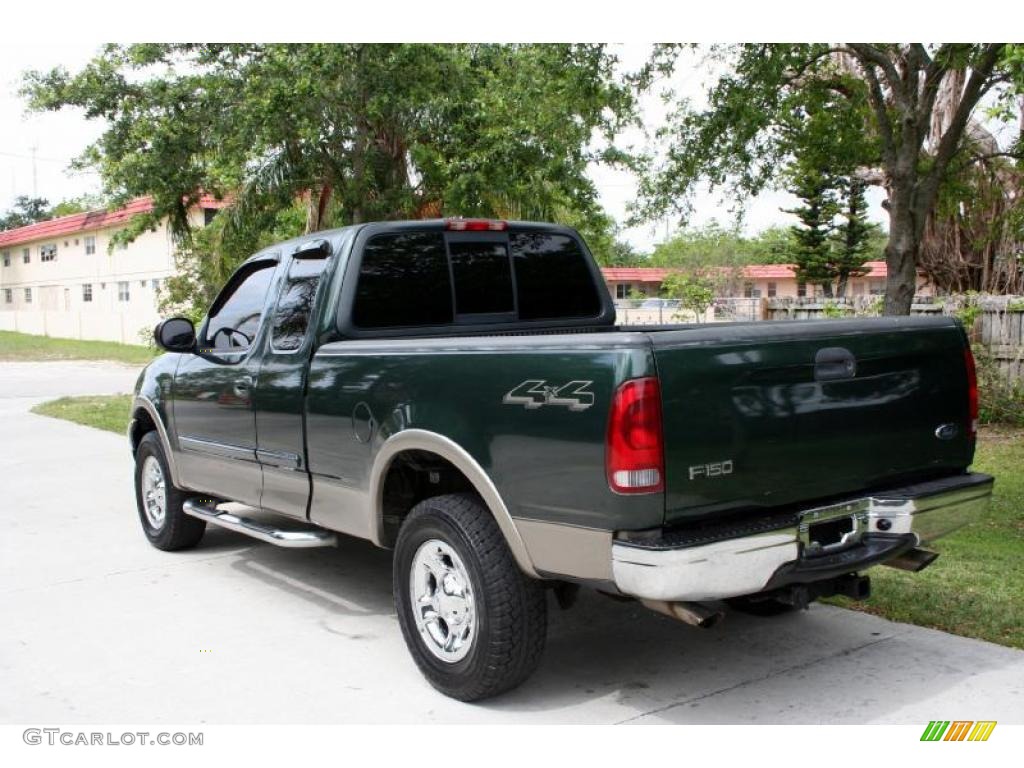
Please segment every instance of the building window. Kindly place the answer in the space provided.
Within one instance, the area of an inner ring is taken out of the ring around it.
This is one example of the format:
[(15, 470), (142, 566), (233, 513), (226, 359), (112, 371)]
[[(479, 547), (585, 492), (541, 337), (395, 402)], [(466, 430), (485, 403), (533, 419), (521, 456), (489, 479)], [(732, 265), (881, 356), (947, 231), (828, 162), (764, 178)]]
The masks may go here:
[(159, 289), (160, 285), (160, 280), (158, 279), (152, 279), (151, 284), (152, 289), (156, 290)]
[(767, 282), (767, 296), (770, 298), (776, 297), (777, 293), (777, 284), (774, 282)]
[(873, 279), (869, 280), (868, 287), (870, 295), (875, 296), (884, 295), (885, 291), (885, 279)]
[(84, 238), (85, 251), (86, 255), (90, 255), (95, 254), (96, 250), (96, 240), (95, 236), (88, 236)]
[(211, 224), (218, 212), (218, 209), (212, 208), (207, 208), (203, 210), (204, 214), (204, 226), (208, 226)]
[(24, 300), (26, 304), (32, 304), (32, 288), (24, 288)]
[(27, 264), (30, 263), (30, 249), (25, 247), (22, 251), (23, 263)]
[(616, 299), (628, 299), (632, 288), (631, 284), (619, 283), (615, 285), (616, 289)]
[(50, 262), (55, 260), (57, 253), (57, 244), (47, 244), (39, 246), (40, 258), (42, 262)]
[(92, 302), (93, 298), (92, 284), (82, 284), (82, 301), (87, 303)]
[(754, 283), (750, 282), (745, 282), (743, 285), (743, 296), (746, 298), (760, 298), (760, 291), (756, 288)]
[(797, 284), (797, 297), (806, 297), (807, 293), (807, 286), (805, 282), (799, 281)]
[(13, 303), (13, 289), (8, 288), (4, 289), (5, 299), (5, 303), (9, 304)]
[(3, 265), (5, 267), (10, 267), (10, 251), (4, 251), (2, 255)]
[(118, 281), (118, 302), (128, 302), (130, 299), (129, 281)]

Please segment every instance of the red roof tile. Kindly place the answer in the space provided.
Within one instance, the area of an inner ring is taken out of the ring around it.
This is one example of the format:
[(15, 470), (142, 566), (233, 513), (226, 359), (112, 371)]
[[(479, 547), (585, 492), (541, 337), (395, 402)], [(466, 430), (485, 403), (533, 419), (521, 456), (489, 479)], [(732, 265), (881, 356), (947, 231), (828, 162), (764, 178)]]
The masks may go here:
[(674, 270), (662, 268), (625, 268), (607, 267), (601, 269), (606, 281), (621, 282), (662, 282), (669, 273)]
[[(0, 232), (0, 246), (9, 246), (31, 241), (102, 229), (124, 224), (135, 216), (152, 211), (153, 206), (151, 197), (141, 197), (133, 200), (122, 208), (113, 211), (101, 210), (78, 213), (43, 221), (17, 228)], [(205, 194), (198, 203), (201, 208), (222, 208), (225, 203)]]

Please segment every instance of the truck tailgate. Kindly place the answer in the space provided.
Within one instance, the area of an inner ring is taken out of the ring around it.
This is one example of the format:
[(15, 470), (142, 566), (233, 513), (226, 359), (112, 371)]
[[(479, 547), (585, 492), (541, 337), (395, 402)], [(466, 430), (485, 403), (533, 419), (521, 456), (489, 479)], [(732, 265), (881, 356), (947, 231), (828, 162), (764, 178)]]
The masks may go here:
[(662, 392), (666, 482), (666, 525), (812, 502), (962, 471), (972, 461), (974, 444), (970, 433), (964, 334), (952, 318), (905, 317), (852, 320), (763, 322), (650, 332)]

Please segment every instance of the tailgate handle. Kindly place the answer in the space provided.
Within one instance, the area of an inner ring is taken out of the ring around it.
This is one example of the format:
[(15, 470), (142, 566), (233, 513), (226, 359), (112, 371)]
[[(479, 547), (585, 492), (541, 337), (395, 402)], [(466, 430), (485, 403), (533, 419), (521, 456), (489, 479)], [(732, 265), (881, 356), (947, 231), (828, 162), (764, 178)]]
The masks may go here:
[(818, 350), (815, 357), (814, 377), (816, 381), (831, 381), (854, 378), (856, 374), (856, 358), (848, 349), (840, 347), (831, 347)]

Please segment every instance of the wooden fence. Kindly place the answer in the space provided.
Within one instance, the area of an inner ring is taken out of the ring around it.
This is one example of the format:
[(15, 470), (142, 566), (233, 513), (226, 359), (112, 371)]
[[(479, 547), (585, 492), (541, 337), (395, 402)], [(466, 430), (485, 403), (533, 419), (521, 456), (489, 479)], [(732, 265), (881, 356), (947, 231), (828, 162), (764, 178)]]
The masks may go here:
[[(939, 297), (928, 303), (915, 303), (910, 313), (920, 315), (944, 314), (957, 316), (972, 326), (968, 330), (972, 343), (984, 346), (988, 357), (1008, 382), (1024, 382), (1024, 297), (990, 296), (954, 296)], [(870, 316), (877, 313), (878, 301), (873, 297), (855, 297), (847, 300), (807, 300), (767, 299), (764, 304), (763, 317), (768, 320), (808, 319), (821, 319), (840, 316)]]

